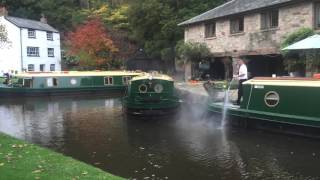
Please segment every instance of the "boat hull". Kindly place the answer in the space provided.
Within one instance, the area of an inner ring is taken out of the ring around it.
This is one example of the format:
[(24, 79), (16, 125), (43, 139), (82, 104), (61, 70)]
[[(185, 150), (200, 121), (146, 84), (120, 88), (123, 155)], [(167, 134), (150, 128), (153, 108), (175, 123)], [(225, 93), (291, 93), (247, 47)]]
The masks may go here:
[(117, 93), (124, 94), (125, 90), (126, 90), (126, 86), (115, 86), (109, 87), (111, 86), (107, 87), (94, 87), (64, 88), (17, 88), (11, 87), (13, 88), (7, 87), (1, 87), (0, 90), (0, 97), (12, 97), (31, 96), (53, 96), (66, 95), (87, 94), (102, 94)]

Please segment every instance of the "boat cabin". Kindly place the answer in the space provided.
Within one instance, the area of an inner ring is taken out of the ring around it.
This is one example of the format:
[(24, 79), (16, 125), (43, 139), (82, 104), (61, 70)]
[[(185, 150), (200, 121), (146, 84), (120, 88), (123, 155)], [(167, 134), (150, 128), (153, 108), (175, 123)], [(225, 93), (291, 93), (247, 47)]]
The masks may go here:
[(42, 73), (24, 73), (16, 75), (17, 81), (13, 85), (14, 87), (35, 88), (66, 88), (87, 87), (91, 87), (114, 86), (127, 86), (129, 80), (133, 77), (141, 74), (142, 73), (115, 71), (110, 71), (108, 72), (64, 72)]

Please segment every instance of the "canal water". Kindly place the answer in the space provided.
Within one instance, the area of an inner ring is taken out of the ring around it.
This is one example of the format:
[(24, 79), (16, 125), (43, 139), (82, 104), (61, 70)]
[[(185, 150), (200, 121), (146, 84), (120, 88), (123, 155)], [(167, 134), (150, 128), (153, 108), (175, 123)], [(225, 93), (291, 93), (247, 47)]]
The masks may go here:
[(204, 116), (204, 110), (197, 105), (183, 104), (180, 113), (173, 117), (158, 117), (138, 119), (126, 116), (122, 110), (121, 98), (116, 97), (83, 97), (25, 98), (0, 100), (0, 131), (13, 136), (51, 149), (87, 163), (119, 176), (132, 179), (178, 179), (188, 180), (225, 179), (229, 180), (248, 179), (320, 179), (320, 144), (319, 140), (269, 133), (260, 131), (231, 128), (221, 128), (217, 117), (211, 116)]

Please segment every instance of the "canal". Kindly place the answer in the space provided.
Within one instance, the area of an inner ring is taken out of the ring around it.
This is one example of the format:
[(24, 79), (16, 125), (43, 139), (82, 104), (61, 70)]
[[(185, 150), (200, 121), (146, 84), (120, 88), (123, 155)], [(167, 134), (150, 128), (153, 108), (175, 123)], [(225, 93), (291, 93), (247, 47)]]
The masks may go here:
[(126, 116), (122, 110), (121, 98), (115, 97), (83, 96), (80, 97), (28, 98), (5, 99), (0, 101), (0, 131), (18, 138), (43, 146), (85, 162), (119, 176), (132, 179), (181, 179), (185, 180), (192, 179), (229, 179), (233, 180), (244, 179), (320, 179), (320, 145), (319, 140), (276, 134), (254, 130), (231, 128), (222, 129), (214, 116), (208, 117), (204, 116), (204, 111), (196, 105), (183, 105), (180, 113), (173, 117), (159, 117), (138, 119)]

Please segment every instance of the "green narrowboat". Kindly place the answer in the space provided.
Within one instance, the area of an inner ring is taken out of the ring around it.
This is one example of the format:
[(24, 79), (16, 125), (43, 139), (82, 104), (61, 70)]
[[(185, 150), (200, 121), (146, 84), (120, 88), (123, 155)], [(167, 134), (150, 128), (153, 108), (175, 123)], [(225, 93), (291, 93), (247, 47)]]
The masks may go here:
[(90, 71), (86, 72), (78, 71), (66, 71), (62, 72), (30, 72), (18, 74), (8, 81), (7, 79), (5, 84), (0, 84), (0, 97), (25, 96), (57, 95), (73, 94), (94, 93), (108, 93), (112, 92), (117, 93), (124, 93), (129, 81), (132, 77), (140, 75), (141, 73), (134, 72), (120, 71)]
[(124, 108), (128, 114), (135, 115), (165, 115), (174, 113), (178, 108), (180, 104), (180, 100), (175, 90), (174, 84), (174, 80), (170, 77), (166, 75), (155, 73), (146, 73), (142, 75), (132, 78), (129, 83), (128, 88), (127, 95), (123, 99)]
[(251, 119), (280, 123), (289, 125), (313, 127), (320, 128), (320, 112), (318, 108), (320, 107), (320, 79), (312, 78), (288, 78), (280, 77), (278, 78), (256, 78), (246, 81), (243, 85), (243, 98), (239, 106), (230, 104), (224, 105), (224, 103), (211, 101), (208, 105), (209, 111), (218, 113), (222, 113), (224, 107), (227, 107), (227, 116), (241, 117), (241, 119)]

